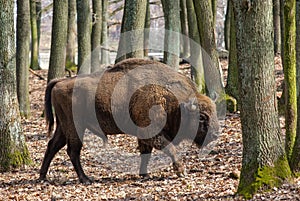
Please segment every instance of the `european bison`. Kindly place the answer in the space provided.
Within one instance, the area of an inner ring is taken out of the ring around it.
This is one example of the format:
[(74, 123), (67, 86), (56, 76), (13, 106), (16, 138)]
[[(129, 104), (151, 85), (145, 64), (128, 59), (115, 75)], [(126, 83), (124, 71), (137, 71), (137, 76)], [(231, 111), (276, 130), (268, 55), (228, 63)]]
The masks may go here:
[(198, 147), (204, 146), (216, 138), (219, 132), (219, 124), (214, 102), (208, 97), (198, 93), (195, 86), (187, 77), (176, 72), (166, 65), (155, 61), (140, 59), (127, 59), (102, 72), (71, 78), (56, 79), (50, 82), (46, 88), (45, 103), (46, 120), (49, 126), (48, 133), (52, 132), (54, 125), (54, 117), (52, 108), (54, 108), (56, 119), (56, 128), (53, 136), (48, 144), (40, 172), (40, 179), (45, 180), (50, 163), (56, 153), (67, 144), (67, 151), (81, 183), (88, 183), (92, 181), (85, 175), (80, 162), (80, 153), (82, 146), (82, 140), (85, 129), (89, 129), (106, 140), (106, 135), (126, 133), (138, 137), (138, 148), (141, 155), (140, 176), (147, 176), (147, 166), (153, 148), (164, 151), (172, 160), (174, 171), (179, 175), (183, 173), (184, 168), (181, 162), (177, 157), (175, 145), (186, 139), (193, 140)]

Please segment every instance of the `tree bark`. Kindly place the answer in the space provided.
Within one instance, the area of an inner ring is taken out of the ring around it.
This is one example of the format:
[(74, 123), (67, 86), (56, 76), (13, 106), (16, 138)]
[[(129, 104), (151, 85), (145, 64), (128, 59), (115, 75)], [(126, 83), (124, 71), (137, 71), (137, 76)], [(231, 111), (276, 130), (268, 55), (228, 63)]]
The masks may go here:
[(28, 164), (31, 162), (29, 153), (25, 141), (21, 126), (21, 120), (18, 107), (16, 84), (16, 64), (15, 55), (16, 51), (15, 46), (14, 23), (14, 1), (8, 0), (0, 0), (0, 14), (1, 12), (0, 24), (1, 29), (0, 46), (0, 115), (0, 172), (7, 171), (12, 167), (18, 167), (24, 164)]
[(231, 4), (231, 0), (228, 0), (227, 3), (226, 13), (225, 17), (224, 28), (224, 33), (225, 49), (228, 50), (229, 50), (230, 44), (230, 30), (231, 14), (232, 14), (231, 9), (232, 11), (231, 6), (232, 8)]
[(68, 24), (67, 37), (66, 56), (66, 68), (70, 68), (76, 65), (75, 63), (76, 45), (76, 0), (68, 0)]
[(108, 32), (107, 25), (108, 15), (107, 11), (108, 7), (108, 0), (102, 0), (102, 28), (101, 41), (101, 45), (104, 47), (101, 50), (101, 63), (106, 65), (110, 63), (110, 59), (109, 54), (110, 52), (108, 50)]
[(67, 39), (68, 21), (68, 0), (54, 0), (53, 11), (52, 33), (51, 40), (51, 47), (50, 58), (48, 76), (48, 82), (53, 79), (55, 78), (59, 78), (64, 77), (65, 68), (66, 50)]
[(92, 38), (91, 40), (92, 46), (91, 71), (92, 72), (93, 72), (97, 71), (100, 67), (100, 60), (101, 46), (100, 48), (101, 42), (102, 22), (102, 0), (94, 0), (92, 1), (93, 5), (92, 24), (93, 24), (92, 29)]
[(181, 31), (182, 35), (181, 36), (181, 44), (182, 44), (180, 56), (182, 58), (187, 58), (189, 55), (189, 38), (187, 37), (188, 35), (188, 29), (187, 24), (188, 26), (187, 19), (187, 13), (186, 0), (180, 0), (180, 13)]
[(273, 15), (274, 33), (274, 51), (275, 55), (280, 53), (281, 51), (281, 31), (280, 14), (280, 0), (273, 0)]
[(150, 6), (149, 0), (147, 0), (146, 14), (145, 18), (144, 33), (144, 57), (148, 57), (149, 51), (149, 39), (151, 23), (151, 19)]
[(162, 2), (165, 21), (165, 28), (164, 49), (164, 63), (172, 67), (176, 70), (180, 69), (179, 68), (179, 64), (180, 44), (180, 35), (181, 31), (180, 20), (180, 5), (179, 0), (163, 0)]
[(228, 75), (226, 89), (226, 93), (231, 96), (234, 97), (239, 103), (239, 96), (238, 77), (238, 69), (237, 58), (236, 39), (236, 34), (235, 19), (232, 6), (230, 6), (230, 11), (229, 9), (230, 15), (230, 35), (229, 55), (228, 70)]
[(251, 4), (247, 4), (243, 1), (233, 0), (233, 4), (235, 15), (236, 28), (239, 75), (241, 115), (243, 142), (243, 155), (241, 175), (237, 193), (247, 198), (251, 197), (260, 190), (267, 190), (280, 185), (291, 176), (291, 173), (285, 151), (279, 123), (276, 99), (276, 92), (274, 70), (274, 43), (272, 13), (272, 0), (261, 1), (259, 0), (253, 0)]
[(283, 67), (284, 71), (285, 83), (285, 115), (286, 133), (286, 137), (285, 146), (287, 155), (290, 160), (292, 152), (296, 135), (297, 119), (297, 107), (296, 84), (296, 20), (296, 0), (286, 0), (284, 4), (284, 54), (283, 61), (284, 65)]
[(38, 59), (39, 55), (39, 50), (38, 31), (37, 21), (36, 4), (36, 0), (30, 0), (30, 10), (31, 28), (31, 63), (30, 68), (34, 70), (39, 70), (40, 68)]
[(17, 93), (19, 105), (19, 110), (22, 117), (28, 118), (30, 115), (29, 89), (29, 78), (28, 80), (29, 73), (29, 62), (30, 40), (30, 5), (29, 0), (17, 0), (17, 35), (16, 39), (17, 39), (16, 61), (17, 89)]
[(133, 1), (135, 2), (129, 0), (125, 0), (124, 12), (122, 22), (121, 34), (116, 61), (116, 63), (127, 58), (143, 58), (144, 54), (143, 47), (144, 49), (144, 31), (146, 12), (147, 4), (147, 0)]
[[(297, 81), (297, 110), (299, 113), (300, 109), (300, 92), (299, 94), (300, 87), (300, 1), (296, 1), (296, 61)], [(298, 113), (297, 120), (297, 129), (295, 143), (293, 147), (293, 150), (290, 162), (290, 165), (292, 170), (295, 175), (299, 175), (300, 173), (300, 126), (300, 116)]]
[(188, 15), (188, 26), (189, 30), (190, 46), (190, 51), (191, 57), (190, 55), (191, 63), (191, 76), (192, 80), (196, 83), (198, 91), (202, 93), (205, 93), (205, 80), (204, 73), (202, 56), (202, 52), (200, 44), (200, 36), (199, 34), (197, 21), (193, 0), (186, 0), (187, 11)]
[(198, 27), (200, 35), (201, 46), (206, 51), (202, 51), (202, 54), (205, 78), (206, 88), (207, 95), (213, 99), (216, 93), (221, 93), (223, 85), (219, 63), (218, 53), (216, 48), (215, 35), (215, 29), (213, 21), (213, 17), (211, 1), (202, 1), (194, 0), (194, 4), (197, 18)]
[(77, 23), (78, 37), (77, 35), (78, 41), (78, 73), (81, 74), (89, 74), (91, 69), (90, 70), (91, 64), (90, 66), (91, 40), (91, 30), (90, 32), (91, 22), (90, 1), (88, 0), (77, 0)]

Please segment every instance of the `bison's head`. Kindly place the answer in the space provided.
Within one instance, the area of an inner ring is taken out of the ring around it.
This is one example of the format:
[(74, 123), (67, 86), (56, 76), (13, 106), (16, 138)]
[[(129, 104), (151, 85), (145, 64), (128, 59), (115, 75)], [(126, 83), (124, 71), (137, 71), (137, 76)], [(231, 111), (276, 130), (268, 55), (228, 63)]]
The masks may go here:
[(190, 100), (186, 103), (183, 103), (181, 109), (183, 115), (183, 119), (185, 126), (186, 131), (190, 133), (185, 135), (192, 139), (199, 148), (206, 145), (215, 140), (219, 137), (220, 127), (217, 115), (216, 107), (215, 103), (211, 99), (206, 96), (202, 95), (198, 95), (197, 97), (192, 100)]

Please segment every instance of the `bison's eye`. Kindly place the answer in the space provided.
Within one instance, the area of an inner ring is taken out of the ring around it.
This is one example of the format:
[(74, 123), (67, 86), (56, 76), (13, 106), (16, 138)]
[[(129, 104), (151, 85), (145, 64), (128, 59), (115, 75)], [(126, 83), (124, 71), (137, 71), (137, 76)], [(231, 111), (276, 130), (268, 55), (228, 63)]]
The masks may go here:
[(200, 123), (204, 123), (209, 121), (209, 117), (207, 113), (201, 112), (200, 111), (199, 121)]

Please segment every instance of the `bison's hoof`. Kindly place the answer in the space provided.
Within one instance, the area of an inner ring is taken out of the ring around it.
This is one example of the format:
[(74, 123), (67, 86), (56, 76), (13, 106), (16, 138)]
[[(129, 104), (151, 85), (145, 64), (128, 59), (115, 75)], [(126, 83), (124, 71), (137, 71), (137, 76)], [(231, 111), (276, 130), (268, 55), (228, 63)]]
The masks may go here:
[(38, 182), (42, 182), (47, 181), (49, 180), (45, 177), (47, 176), (41, 176), (37, 179)]
[(176, 175), (179, 177), (183, 177), (187, 174), (185, 168), (184, 170), (178, 171), (176, 171)]
[(144, 179), (149, 179), (150, 177), (148, 173), (144, 173), (146, 174), (139, 174), (140, 177)]
[(80, 179), (80, 183), (87, 185), (89, 185), (93, 183), (93, 182), (90, 178), (86, 177)]

